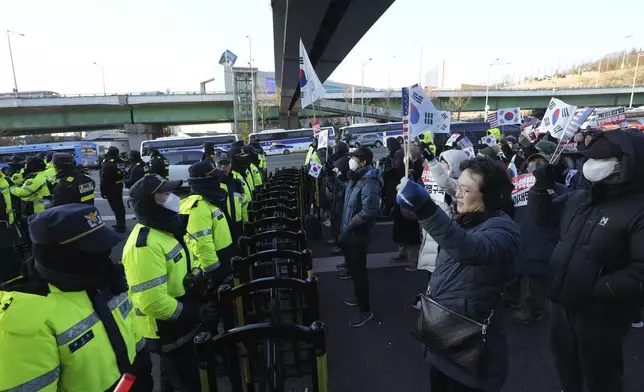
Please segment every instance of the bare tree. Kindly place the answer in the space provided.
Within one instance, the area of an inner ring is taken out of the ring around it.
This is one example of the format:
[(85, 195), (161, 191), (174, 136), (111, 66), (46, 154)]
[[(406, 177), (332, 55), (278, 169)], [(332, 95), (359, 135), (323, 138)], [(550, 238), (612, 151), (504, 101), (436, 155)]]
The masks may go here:
[(385, 103), (387, 111), (387, 115), (389, 115), (391, 111), (391, 102), (393, 93), (393, 89), (389, 88), (385, 90), (384, 94)]
[(257, 114), (258, 114), (262, 130), (266, 130), (266, 125), (270, 120), (270, 113), (273, 108), (279, 106), (279, 100), (280, 94), (277, 88), (275, 94), (271, 96), (267, 91), (260, 95), (260, 99), (257, 100)]
[(471, 92), (467, 90), (456, 90), (455, 95), (449, 98), (448, 105), (451, 111), (457, 113), (456, 121), (460, 121), (461, 111), (462, 113), (463, 108), (472, 102)]
[(437, 93), (430, 87), (425, 87), (424, 90), (428, 98), (433, 102), (439, 98)]

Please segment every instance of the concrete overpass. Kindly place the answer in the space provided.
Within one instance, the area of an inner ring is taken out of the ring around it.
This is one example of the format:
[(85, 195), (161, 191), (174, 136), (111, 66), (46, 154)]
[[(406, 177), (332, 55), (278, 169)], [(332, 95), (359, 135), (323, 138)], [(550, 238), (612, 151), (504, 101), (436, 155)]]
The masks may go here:
[(299, 73), (299, 45), (300, 37), (308, 51), (312, 65), (321, 81), (325, 81), (364, 35), (395, 1), (392, 0), (272, 0), (276, 84), (280, 92), (279, 104), (280, 125), (284, 128), (293, 128), (300, 108)]

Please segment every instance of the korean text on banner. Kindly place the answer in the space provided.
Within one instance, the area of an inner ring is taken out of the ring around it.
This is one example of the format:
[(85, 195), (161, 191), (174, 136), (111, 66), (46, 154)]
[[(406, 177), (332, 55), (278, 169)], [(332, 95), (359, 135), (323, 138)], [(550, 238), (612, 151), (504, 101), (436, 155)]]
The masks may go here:
[(327, 148), (328, 146), (328, 135), (329, 131), (330, 130), (326, 129), (321, 131), (318, 134), (318, 148)]
[(318, 178), (322, 169), (322, 165), (312, 160), (310, 162), (310, 170), (308, 174), (315, 178)]
[(597, 122), (598, 126), (601, 126), (611, 124), (618, 124), (626, 120), (626, 116), (624, 107), (620, 107), (601, 113), (597, 114)]
[(300, 65), (300, 71), (299, 75), (300, 79), (301, 104), (302, 108), (305, 108), (324, 96), (325, 92), (325, 89), (315, 72), (301, 39), (300, 40), (300, 59), (299, 57)]
[(540, 127), (541, 131), (546, 131), (556, 138), (561, 140), (567, 136), (567, 132), (569, 125), (572, 120), (577, 107), (573, 105), (570, 105), (556, 98), (552, 98), (548, 106)]
[(513, 178), (512, 183), (515, 187), (512, 192), (512, 198), (514, 206), (517, 207), (526, 206), (528, 202), (528, 194), (531, 187), (535, 185), (536, 179), (532, 173), (526, 173)]
[(421, 179), (423, 184), (430, 194), (430, 197), (436, 202), (445, 202), (445, 191), (438, 186), (437, 182), (433, 179), (429, 165), (425, 165), (423, 173)]
[[(449, 133), (451, 118), (450, 112), (438, 111), (431, 102), (422, 87), (416, 85), (409, 88), (409, 105), (408, 109), (409, 115), (409, 138), (412, 139), (426, 131), (431, 131), (437, 133)], [(405, 100), (403, 93), (403, 101)]]

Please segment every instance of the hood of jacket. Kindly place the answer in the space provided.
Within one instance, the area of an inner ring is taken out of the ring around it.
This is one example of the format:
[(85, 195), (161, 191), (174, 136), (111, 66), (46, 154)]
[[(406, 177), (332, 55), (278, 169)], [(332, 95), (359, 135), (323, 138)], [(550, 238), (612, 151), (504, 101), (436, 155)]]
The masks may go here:
[(449, 174), (451, 178), (456, 179), (460, 177), (461, 172), (460, 167), (461, 163), (469, 158), (465, 152), (461, 150), (452, 149), (444, 152), (439, 156), (439, 160), (441, 159), (446, 161), (448, 163), (450, 170)]
[(399, 142), (398, 142), (394, 137), (387, 138), (386, 143), (388, 151), (390, 156), (393, 156), (394, 153), (402, 149)]
[(633, 132), (616, 130), (599, 133), (598, 138), (603, 137), (620, 148), (623, 154), (619, 176), (619, 183), (615, 184), (622, 190), (629, 191), (644, 191), (644, 136)]

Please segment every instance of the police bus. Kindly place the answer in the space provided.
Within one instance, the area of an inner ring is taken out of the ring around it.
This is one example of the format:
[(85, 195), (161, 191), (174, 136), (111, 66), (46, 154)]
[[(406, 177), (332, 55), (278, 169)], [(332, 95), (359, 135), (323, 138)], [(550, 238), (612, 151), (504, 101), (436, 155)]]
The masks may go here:
[(163, 137), (152, 140), (147, 140), (142, 142), (140, 151), (142, 156), (148, 156), (151, 148), (156, 148), (162, 154), (178, 152), (196, 151), (200, 152), (204, 143), (209, 142), (213, 143), (216, 147), (224, 150), (228, 150), (231, 144), (238, 140), (237, 135), (230, 133), (226, 134), (213, 134), (205, 136), (191, 137), (187, 136), (167, 137)]
[[(267, 155), (285, 154), (289, 154), (293, 152), (306, 152), (313, 139), (313, 128), (303, 128), (301, 129), (288, 130), (280, 129), (263, 131), (259, 133), (254, 133), (249, 136), (249, 143), (258, 142)], [(334, 136), (334, 127), (321, 127), (321, 130), (328, 130), (329, 134), (329, 146), (333, 146)]]
[(384, 123), (376, 124), (372, 123), (366, 124), (355, 124), (340, 128), (343, 139), (350, 135), (354, 139), (362, 135), (369, 134), (376, 134), (381, 141), (385, 135), (388, 138), (392, 137), (398, 140), (398, 142), (402, 144), (403, 140), (403, 122), (390, 122), (388, 123)]
[(35, 156), (41, 154), (45, 154), (50, 151), (72, 154), (75, 158), (76, 164), (83, 167), (90, 168), (94, 168), (99, 166), (98, 153), (98, 147), (96, 143), (83, 141), (72, 141), (68, 142), (57, 142), (38, 144), (10, 146), (0, 147), (0, 168), (7, 167), (12, 156), (20, 156), (23, 160), (30, 156)]

